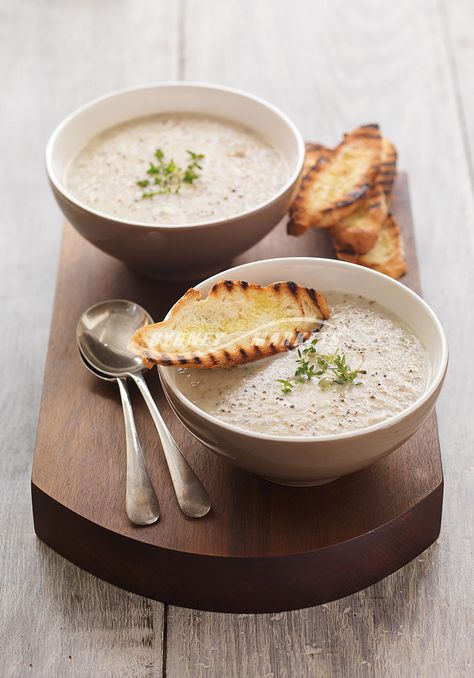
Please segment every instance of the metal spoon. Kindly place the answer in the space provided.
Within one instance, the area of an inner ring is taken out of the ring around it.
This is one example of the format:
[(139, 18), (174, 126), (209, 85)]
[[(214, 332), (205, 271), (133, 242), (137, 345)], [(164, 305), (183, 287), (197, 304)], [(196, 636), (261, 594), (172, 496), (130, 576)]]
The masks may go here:
[(76, 336), (79, 348), (86, 361), (96, 370), (108, 377), (119, 379), (130, 378), (134, 380), (142, 394), (155, 424), (163, 449), (178, 502), (182, 511), (189, 517), (198, 518), (207, 514), (211, 506), (207, 492), (182, 453), (167, 427), (150, 393), (142, 373), (144, 366), (140, 358), (129, 351), (128, 346), (131, 337), (137, 329), (153, 321), (150, 315), (139, 305), (126, 300), (111, 300), (95, 305), (84, 312), (78, 324)]
[(160, 512), (157, 498), (150, 480), (146, 467), (136, 428), (128, 390), (126, 378), (109, 377), (93, 367), (79, 350), (80, 358), (87, 369), (98, 378), (111, 382), (117, 382), (121, 397), (125, 423), (127, 458), (126, 489), (126, 513), (131, 522), (138, 525), (149, 525), (155, 523), (159, 518)]

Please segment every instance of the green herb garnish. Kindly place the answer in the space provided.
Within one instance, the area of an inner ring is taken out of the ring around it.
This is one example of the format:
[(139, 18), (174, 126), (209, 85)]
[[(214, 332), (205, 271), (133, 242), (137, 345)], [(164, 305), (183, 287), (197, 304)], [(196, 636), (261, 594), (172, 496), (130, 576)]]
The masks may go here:
[(285, 393), (289, 393), (293, 389), (293, 385), (290, 380), (284, 379), (277, 379), (276, 381), (281, 383), (282, 385), (282, 392)]
[(188, 150), (187, 152), (190, 157), (188, 164), (184, 169), (177, 165), (173, 158), (167, 160), (162, 149), (156, 149), (154, 156), (157, 162), (149, 162), (149, 166), (146, 172), (148, 178), (137, 180), (136, 185), (143, 189), (150, 189), (142, 191), (141, 199), (148, 199), (152, 198), (156, 195), (160, 195), (173, 193), (177, 194), (184, 183), (191, 184), (200, 177), (198, 170), (202, 170), (202, 166), (199, 162), (204, 159), (205, 155)]
[(319, 380), (319, 385), (321, 389), (321, 390), (325, 391), (328, 390), (334, 386), (334, 380), (331, 378), (323, 378)]
[(333, 361), (334, 365), (330, 366), (330, 370), (334, 373), (334, 383), (339, 384), (354, 383), (355, 378), (359, 375), (359, 369), (351, 370), (351, 368), (347, 365), (346, 356), (345, 354), (341, 355), (339, 353), (335, 353)]
[(199, 154), (195, 153), (190, 150), (187, 151), (193, 161), (196, 162), (197, 166), (200, 167), (197, 163), (201, 160), (205, 158), (205, 155), (203, 154)]
[(316, 345), (318, 340), (316, 338), (311, 341), (311, 345), (302, 350), (297, 349), (298, 357), (297, 362), (298, 366), (295, 372), (296, 381), (302, 382), (306, 378), (309, 382), (316, 374), (315, 365), (310, 360), (308, 356), (316, 353)]
[[(327, 390), (337, 385), (352, 384), (358, 386), (363, 383), (359, 381), (355, 381), (360, 371), (360, 368), (352, 370), (347, 363), (346, 354), (341, 354), (338, 349), (334, 354), (328, 354), (318, 353), (316, 347), (318, 339), (314, 338), (306, 348), (297, 350), (298, 357), (296, 361), (297, 367), (295, 371), (294, 380), (295, 383), (302, 383), (310, 381), (314, 378), (319, 378), (318, 384), (323, 391)], [(294, 388), (294, 383), (287, 379), (277, 379), (278, 382), (282, 384), (282, 392), (286, 394), (290, 392)]]

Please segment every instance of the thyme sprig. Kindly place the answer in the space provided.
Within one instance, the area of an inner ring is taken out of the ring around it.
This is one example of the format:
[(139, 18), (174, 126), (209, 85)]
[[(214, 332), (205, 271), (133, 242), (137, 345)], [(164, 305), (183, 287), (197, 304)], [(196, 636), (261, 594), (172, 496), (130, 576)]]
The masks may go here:
[(136, 182), (137, 187), (148, 190), (142, 190), (141, 199), (150, 199), (157, 195), (160, 195), (173, 193), (177, 194), (184, 183), (191, 184), (200, 177), (198, 170), (202, 170), (202, 166), (201, 162), (206, 155), (188, 150), (189, 160), (188, 165), (184, 169), (177, 165), (173, 158), (167, 160), (162, 149), (156, 149), (154, 156), (156, 162), (149, 162), (149, 166), (146, 171), (147, 177)]
[(357, 386), (363, 383), (355, 380), (360, 372), (360, 368), (353, 369), (348, 365), (346, 355), (338, 350), (333, 354), (329, 354), (319, 353), (316, 348), (319, 339), (314, 338), (306, 348), (297, 350), (298, 357), (296, 361), (297, 365), (293, 381), (289, 379), (277, 379), (276, 381), (282, 384), (282, 392), (286, 394), (290, 393), (296, 383), (304, 383), (310, 381), (314, 378), (318, 378), (318, 384), (323, 391), (327, 390), (337, 385), (353, 384)]
[(298, 366), (295, 372), (296, 381), (301, 383), (305, 380), (310, 381), (316, 374), (315, 365), (311, 362), (309, 357), (316, 352), (316, 345), (318, 340), (316, 338), (311, 341), (309, 346), (303, 350), (297, 349), (298, 358), (296, 362)]
[(292, 382), (286, 379), (277, 379), (276, 381), (281, 383), (282, 385), (282, 392), (286, 394), (287, 393), (291, 392), (294, 386)]

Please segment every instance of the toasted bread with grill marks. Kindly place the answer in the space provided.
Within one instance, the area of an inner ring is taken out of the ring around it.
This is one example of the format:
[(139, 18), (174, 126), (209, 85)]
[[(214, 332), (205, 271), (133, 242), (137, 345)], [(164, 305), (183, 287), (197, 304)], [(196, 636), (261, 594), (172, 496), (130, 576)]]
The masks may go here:
[(397, 151), (394, 145), (387, 139), (383, 137), (382, 142), (382, 147), (380, 169), (375, 181), (375, 185), (381, 188), (384, 192), (388, 204), (391, 200), (391, 195), (397, 171)]
[[(327, 162), (330, 158), (334, 151), (320, 144), (308, 142), (304, 145), (306, 150), (302, 174), (302, 180), (306, 175), (320, 161), (323, 163)], [(290, 218), (287, 224), (287, 231), (289, 235), (298, 236), (306, 232), (307, 228), (306, 226), (299, 225)]]
[(346, 251), (351, 251), (358, 254), (364, 254), (373, 248), (375, 244), (382, 225), (386, 219), (388, 212), (388, 207), (384, 192), (380, 186), (374, 186), (369, 191), (367, 197), (362, 206), (357, 209), (351, 214), (343, 219), (336, 225), (330, 228), (329, 232), (339, 246)]
[(300, 236), (307, 232), (308, 227), (302, 224), (296, 223), (291, 217), (287, 223), (287, 231), (288, 235), (296, 236)]
[(378, 125), (365, 125), (344, 136), (343, 140), (330, 156), (327, 162), (319, 162), (307, 172), (301, 183), (300, 188), (290, 209), (291, 230), (300, 231), (305, 228), (313, 227), (330, 227), (352, 212), (362, 203), (379, 170), (382, 144), (381, 135)]
[(336, 243), (335, 247), (337, 257), (342, 260), (362, 265), (386, 274), (394, 278), (400, 278), (406, 271), (407, 266), (404, 254), (403, 242), (399, 228), (393, 216), (389, 215), (383, 225), (381, 229), (374, 247), (368, 252), (362, 255), (347, 252), (340, 246)]
[(327, 161), (331, 157), (333, 150), (326, 147), (320, 144), (316, 143), (307, 142), (305, 145), (305, 158), (303, 168), (302, 176), (304, 177), (310, 169), (314, 167), (320, 159)]
[(204, 300), (199, 291), (192, 288), (172, 307), (168, 320), (140, 328), (132, 338), (129, 348), (146, 360), (164, 366), (203, 368), (229, 367), (250, 362), (289, 350), (308, 338), (332, 314), (324, 296), (312, 289), (289, 282), (277, 282), (264, 287), (243, 281), (227, 281), (217, 282)]

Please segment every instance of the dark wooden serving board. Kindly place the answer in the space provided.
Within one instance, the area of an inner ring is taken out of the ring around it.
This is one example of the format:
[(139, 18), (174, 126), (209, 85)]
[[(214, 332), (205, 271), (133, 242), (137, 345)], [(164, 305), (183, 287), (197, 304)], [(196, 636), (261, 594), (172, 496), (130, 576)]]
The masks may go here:
[[(32, 477), (32, 493), (35, 530), (40, 538), (71, 561), (102, 578), (134, 592), (173, 604), (207, 610), (255, 612), (300, 608), (332, 600), (360, 590), (396, 570), (429, 546), (439, 535), (443, 493), (443, 479), (435, 414), (410, 441), (374, 466), (315, 489), (277, 486), (231, 466), (197, 442), (171, 413), (161, 390), (155, 369), (147, 380), (169, 427), (209, 491), (213, 506), (210, 515), (200, 520), (187, 519), (178, 508), (153, 423), (139, 394), (130, 386), (142, 446), (162, 510), (160, 521), (151, 527), (138, 528), (129, 523), (124, 508), (125, 474), (125, 441), (121, 407), (117, 386), (97, 380), (82, 367), (75, 346), (75, 328), (80, 313), (87, 307), (106, 298), (127, 298), (138, 301), (158, 320), (191, 283), (164, 283), (144, 278), (83, 240), (70, 226), (65, 225)], [(300, 238), (288, 237), (282, 223), (269, 236), (233, 263), (278, 256), (333, 256), (325, 234), (315, 230)], [(395, 186), (393, 210), (404, 234), (410, 270), (403, 282), (419, 292), (419, 282), (406, 176), (400, 175)]]

